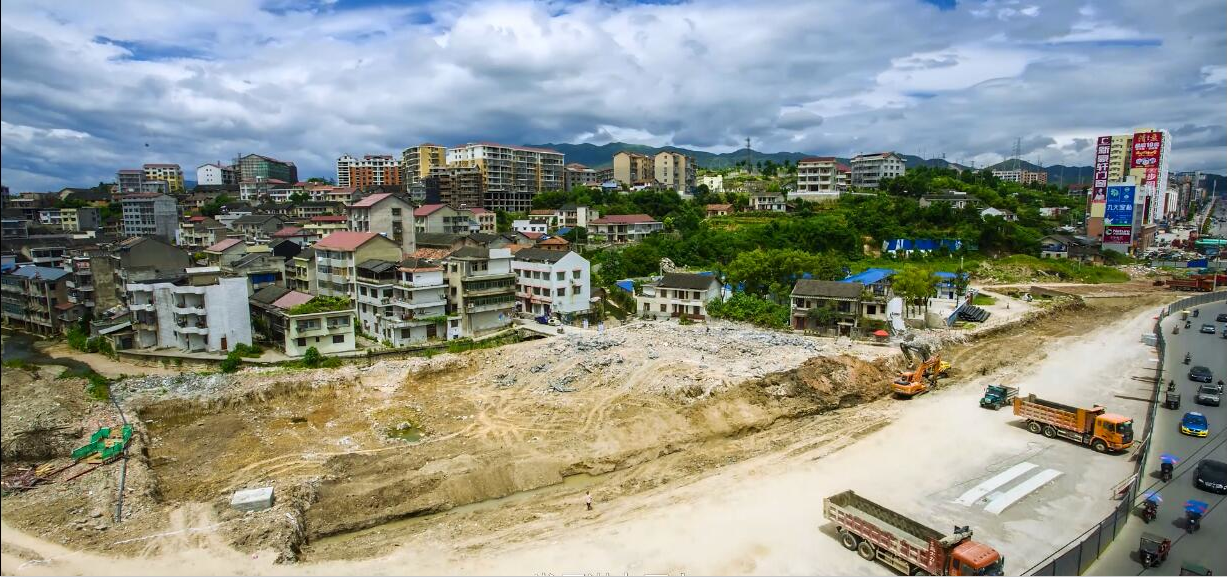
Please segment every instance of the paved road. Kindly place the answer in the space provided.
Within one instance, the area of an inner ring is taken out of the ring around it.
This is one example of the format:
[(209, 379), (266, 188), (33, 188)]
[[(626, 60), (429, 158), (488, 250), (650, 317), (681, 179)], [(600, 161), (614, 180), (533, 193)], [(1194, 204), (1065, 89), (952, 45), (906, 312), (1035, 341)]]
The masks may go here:
[[(1174, 380), (1183, 399), (1179, 410), (1157, 409), (1154, 429), (1143, 486), (1158, 488), (1163, 499), (1158, 520), (1146, 525), (1135, 513), (1102, 558), (1086, 573), (1096, 575), (1177, 575), (1182, 560), (1209, 566), (1217, 575), (1227, 571), (1227, 497), (1202, 491), (1193, 486), (1194, 469), (1198, 461), (1208, 457), (1227, 462), (1227, 404), (1219, 407), (1198, 406), (1192, 402), (1198, 385), (1187, 378), (1188, 367), (1182, 363), (1186, 351), (1192, 353), (1193, 363), (1210, 367), (1216, 379), (1227, 379), (1227, 342), (1218, 335), (1201, 334), (1197, 330), (1202, 321), (1212, 322), (1218, 313), (1227, 313), (1227, 304), (1222, 301), (1200, 306), (1200, 317), (1194, 318), (1192, 330), (1185, 330), (1178, 314), (1169, 316), (1162, 325), (1167, 344), (1163, 382)], [(1174, 543), (1172, 557), (1161, 567), (1142, 572), (1136, 557), (1140, 534), (1144, 531), (1169, 537)], [(1181, 522), (1184, 502), (1190, 499), (1204, 501), (1214, 507), (1204, 520), (1202, 529), (1197, 534), (1186, 535)], [(1206, 415), (1210, 425), (1210, 437), (1196, 438), (1179, 434), (1178, 422), (1186, 411), (1199, 411)], [(1172, 482), (1160, 484), (1157, 474), (1159, 454), (1173, 454), (1183, 459), (1177, 467)], [(1182, 331), (1176, 336), (1171, 331), (1178, 322)]]

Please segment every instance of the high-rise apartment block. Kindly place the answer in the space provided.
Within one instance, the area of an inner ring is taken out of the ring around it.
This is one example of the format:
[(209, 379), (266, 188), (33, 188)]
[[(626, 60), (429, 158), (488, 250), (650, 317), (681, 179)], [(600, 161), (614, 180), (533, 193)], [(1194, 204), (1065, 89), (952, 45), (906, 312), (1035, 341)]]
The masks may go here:
[(681, 194), (688, 194), (695, 187), (697, 166), (693, 158), (680, 153), (668, 151), (663, 151), (656, 154), (653, 158), (653, 172), (655, 180), (660, 184)]
[(144, 179), (147, 181), (162, 181), (167, 183), (170, 193), (182, 193), (184, 190), (184, 181), (181, 167), (177, 164), (145, 164), (143, 167)]
[(564, 183), (564, 155), (554, 150), (516, 146), (511, 146), (485, 142), (467, 144), (447, 150), (447, 162), (449, 166), (479, 168), (485, 180), (485, 197), (483, 203), (485, 208), (515, 212), (526, 212), (531, 209), (532, 198), (540, 192), (561, 189)]
[(281, 161), (257, 154), (248, 154), (240, 158), (237, 164), (239, 173), (238, 175), (239, 181), (278, 180), (288, 183), (298, 183), (298, 176), (297, 169), (294, 163)]
[(417, 146), (406, 148), (402, 153), (401, 159), (402, 183), (406, 185), (415, 185), (420, 183), (431, 174), (432, 169), (446, 167), (447, 161), (445, 147), (429, 143), (424, 143)]
[(394, 185), (402, 185), (401, 161), (396, 159), (391, 155), (365, 155), (361, 159), (345, 154), (337, 160), (337, 185), (341, 187), (351, 187), (361, 191), (375, 186)]
[(463, 207), (474, 208), (483, 206), (485, 198), (485, 188), (484, 177), (480, 169), (474, 167), (470, 168), (462, 167), (436, 167), (431, 169), (430, 173), (422, 182), (425, 188), (425, 204), (446, 204), (459, 208)]
[(178, 229), (179, 217), (178, 205), (175, 198), (162, 194), (148, 193), (128, 194), (121, 198), (122, 216), (121, 222), (123, 234), (127, 236), (156, 236), (169, 243), (175, 243)]
[(238, 185), (238, 172), (235, 167), (218, 162), (201, 165), (197, 169), (197, 185), (208, 186), (216, 186), (233, 187)]
[(847, 191), (848, 184), (847, 179), (848, 171), (833, 157), (808, 157), (797, 162), (797, 180), (796, 191), (790, 197), (813, 201), (819, 201), (835, 199), (842, 193)]
[(620, 151), (613, 156), (613, 178), (624, 185), (631, 186), (655, 179), (655, 172), (653, 158), (646, 155), (624, 151)]

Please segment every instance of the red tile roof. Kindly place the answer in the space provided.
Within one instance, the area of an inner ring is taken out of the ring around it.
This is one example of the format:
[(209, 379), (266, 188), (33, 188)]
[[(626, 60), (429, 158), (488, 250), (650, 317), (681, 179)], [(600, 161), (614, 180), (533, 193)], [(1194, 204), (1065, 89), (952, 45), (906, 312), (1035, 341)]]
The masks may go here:
[(732, 210), (733, 206), (732, 204), (708, 204), (705, 209), (709, 211), (716, 210), (722, 210), (727, 211)]
[(529, 215), (553, 215), (555, 210), (550, 209), (537, 209), (529, 211)]
[(327, 222), (338, 222), (343, 223), (348, 222), (348, 217), (344, 215), (319, 215), (311, 218), (311, 222), (316, 222), (320, 223)]
[(236, 238), (226, 238), (207, 248), (204, 250), (211, 252), (221, 252), (233, 247), (243, 242), (242, 239)]
[(303, 228), (296, 226), (286, 226), (270, 235), (276, 238), (282, 238), (298, 236), (305, 236), (313, 233), (308, 232), (304, 233)]
[(589, 221), (594, 224), (628, 224), (650, 222), (659, 222), (654, 218), (645, 214), (631, 214), (629, 215), (610, 215)]
[(376, 233), (366, 232), (344, 231), (337, 231), (332, 233), (315, 243), (314, 247), (321, 248), (348, 251), (354, 250), (376, 237), (381, 236)]
[(283, 296), (272, 303), (272, 306), (283, 309), (288, 309), (293, 307), (310, 301), (314, 296), (297, 291), (290, 291)]
[(447, 205), (444, 204), (425, 204), (414, 210), (414, 217), (426, 217)]
[(372, 194), (351, 205), (353, 207), (371, 207), (385, 199), (393, 195), (389, 193), (379, 193), (375, 194)]
[(555, 236), (538, 242), (536, 246), (565, 246), (571, 244), (566, 239), (558, 236)]
[(440, 260), (450, 255), (452, 251), (448, 249), (424, 248), (418, 248), (411, 256), (419, 259)]
[(545, 234), (538, 232), (521, 232), (522, 235), (531, 240), (536, 240), (541, 238)]
[(851, 170), (849, 166), (842, 164), (837, 164), (837, 170), (841, 172), (851, 172)]

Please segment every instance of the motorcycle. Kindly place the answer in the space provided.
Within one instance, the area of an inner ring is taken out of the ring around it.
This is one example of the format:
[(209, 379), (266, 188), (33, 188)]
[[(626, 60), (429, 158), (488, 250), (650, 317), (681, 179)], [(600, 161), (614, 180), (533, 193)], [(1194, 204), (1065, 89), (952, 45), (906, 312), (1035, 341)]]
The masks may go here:
[(1141, 514), (1143, 521), (1148, 524), (1157, 518), (1157, 510), (1158, 506), (1156, 502), (1152, 500), (1146, 500), (1143, 504), (1143, 508)]
[(1192, 316), (1195, 318), (1199, 316), (1199, 309), (1194, 309), (1192, 313)]
[(1186, 512), (1186, 519), (1185, 526), (1187, 534), (1191, 534), (1199, 530), (1200, 526), (1200, 521), (1202, 514), (1188, 509)]
[(1167, 392), (1174, 392), (1175, 390), (1175, 385), (1174, 380), (1169, 380), (1169, 383), (1167, 387)]
[(1187, 320), (1186, 320), (1184, 328), (1188, 329), (1191, 328), (1191, 321)]
[(1173, 334), (1179, 334), (1179, 326), (1174, 326), (1173, 329)]
[(1187, 353), (1186, 354), (1183, 360), (1183, 364), (1187, 364), (1186, 365), (1190, 364), (1191, 360), (1191, 354)]
[(1169, 462), (1162, 462), (1160, 466), (1160, 477), (1163, 482), (1168, 482), (1172, 479), (1174, 467), (1173, 463)]

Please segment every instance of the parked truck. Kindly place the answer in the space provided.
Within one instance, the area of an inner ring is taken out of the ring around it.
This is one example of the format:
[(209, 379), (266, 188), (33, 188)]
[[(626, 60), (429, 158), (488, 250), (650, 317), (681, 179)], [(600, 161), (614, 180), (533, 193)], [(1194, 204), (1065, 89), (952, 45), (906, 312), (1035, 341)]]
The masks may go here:
[(1051, 438), (1061, 437), (1089, 446), (1098, 452), (1127, 450), (1133, 443), (1132, 420), (1121, 415), (1108, 413), (1104, 407), (1096, 405), (1089, 409), (1070, 406), (1038, 398), (1033, 393), (1025, 397), (1015, 397), (1013, 401), (1014, 415), (1025, 418), (1028, 431)]
[(998, 410), (1003, 407), (1012, 403), (1013, 399), (1017, 398), (1018, 388), (1001, 385), (990, 385), (986, 387), (985, 392), (980, 401), (981, 408), (990, 408), (994, 410)]
[(1168, 288), (1172, 290), (1181, 291), (1211, 292), (1214, 284), (1213, 277), (1208, 279), (1189, 277), (1191, 278), (1175, 278), (1171, 279), (1166, 282)]
[(835, 524), (842, 545), (869, 561), (877, 560), (906, 575), (1003, 575), (1004, 558), (994, 548), (972, 540), (972, 531), (967, 527), (955, 527), (953, 533), (945, 534), (868, 500), (849, 490), (824, 499), (823, 516)]

